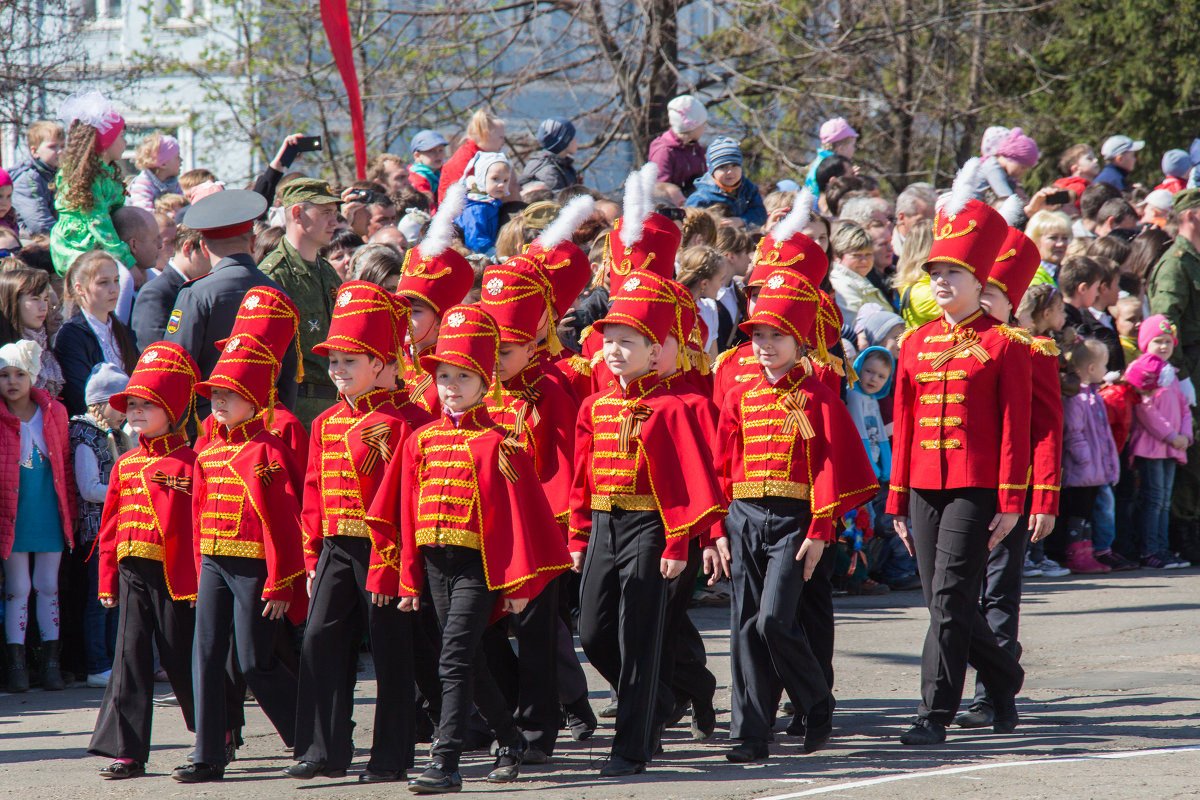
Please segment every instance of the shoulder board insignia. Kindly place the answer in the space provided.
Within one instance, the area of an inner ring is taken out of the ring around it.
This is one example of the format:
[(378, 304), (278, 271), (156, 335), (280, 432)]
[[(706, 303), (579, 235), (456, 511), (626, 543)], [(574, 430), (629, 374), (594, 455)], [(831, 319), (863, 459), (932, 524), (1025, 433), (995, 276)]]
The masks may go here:
[(1046, 337), (1033, 337), (1031, 345), (1032, 351), (1041, 355), (1053, 357), (1059, 356), (1061, 352), (1053, 340)]
[(1012, 326), (1005, 324), (997, 326), (998, 331), (1004, 335), (1012, 341), (1020, 344), (1029, 345), (1033, 344), (1033, 338), (1029, 332), (1023, 328), (1016, 326)]

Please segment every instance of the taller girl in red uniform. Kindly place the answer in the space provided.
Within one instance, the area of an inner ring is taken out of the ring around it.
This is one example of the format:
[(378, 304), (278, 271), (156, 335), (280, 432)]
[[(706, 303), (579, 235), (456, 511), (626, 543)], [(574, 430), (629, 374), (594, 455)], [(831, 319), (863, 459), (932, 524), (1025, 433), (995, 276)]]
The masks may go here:
[(1009, 733), (1017, 724), (1015, 697), (1023, 682), (1023, 671), (1014, 655), (999, 646), (979, 609), (980, 590), (989, 552), (1011, 531), (1024, 509), (1030, 463), (1031, 356), (1029, 336), (983, 313), (980, 294), (1007, 234), (1008, 226), (999, 212), (970, 197), (978, 164), (969, 163), (961, 172), (951, 196), (935, 217), (935, 239), (927, 264), (934, 296), (944, 316), (907, 333), (902, 343), (897, 371), (893, 472), (886, 512), (894, 514), (896, 531), (917, 559), (930, 620), (922, 657), (922, 699), (915, 724), (900, 738), (905, 745), (935, 744), (945, 740), (945, 726), (953, 720), (960, 703), (968, 660), (976, 668), (995, 705), (994, 730)]

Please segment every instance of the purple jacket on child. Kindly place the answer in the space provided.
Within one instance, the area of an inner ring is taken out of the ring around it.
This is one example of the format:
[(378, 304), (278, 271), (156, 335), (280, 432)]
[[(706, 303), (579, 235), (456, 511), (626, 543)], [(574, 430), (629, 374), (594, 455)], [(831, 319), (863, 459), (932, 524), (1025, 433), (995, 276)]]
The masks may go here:
[(1119, 477), (1119, 457), (1108, 421), (1104, 403), (1095, 385), (1083, 387), (1077, 396), (1063, 398), (1064, 432), (1062, 455), (1062, 487), (1089, 487), (1115, 483)]
[(1135, 457), (1158, 459), (1174, 458), (1179, 464), (1186, 464), (1186, 450), (1172, 448), (1167, 442), (1177, 434), (1181, 434), (1190, 441), (1192, 437), (1192, 414), (1187, 400), (1175, 379), (1168, 385), (1160, 388), (1154, 394), (1143, 397), (1141, 402), (1134, 407), (1134, 422), (1130, 438), (1130, 454)]

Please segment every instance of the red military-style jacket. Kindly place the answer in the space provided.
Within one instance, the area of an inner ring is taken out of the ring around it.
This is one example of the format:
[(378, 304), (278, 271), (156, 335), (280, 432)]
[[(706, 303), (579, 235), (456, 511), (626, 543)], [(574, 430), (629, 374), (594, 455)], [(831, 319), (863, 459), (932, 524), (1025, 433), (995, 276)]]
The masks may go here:
[[(400, 554), (396, 535), (397, 513), (388, 513), (385, 509), (398, 508), (398, 504), (380, 503), (377, 508), (373, 505), (384, 493), (384, 476), (391, 461), (399, 458), (407, 438), (425, 421), (423, 412), (416, 418), (405, 417), (393, 404), (391, 391), (379, 388), (360, 396), (352, 406), (344, 397), (314, 420), (303, 494), (302, 522), (305, 566), (310, 573), (316, 569), (324, 539), (333, 535), (370, 539), (372, 547), (365, 589), (394, 597), (398, 592)], [(371, 517), (371, 510), (379, 510), (383, 517)], [(398, 486), (390, 494), (399, 495)]]
[(770, 497), (789, 498), (810, 503), (812, 518), (806, 537), (835, 542), (835, 522), (846, 512), (869, 501), (879, 488), (851, 416), (839, 396), (816, 377), (809, 361), (805, 358), (773, 384), (763, 374), (736, 387), (726, 396), (718, 425), (716, 456), (717, 473), (728, 501)]
[(107, 490), (97, 546), (99, 554), (99, 598), (118, 597), (118, 562), (128, 555), (162, 562), (168, 590), (174, 600), (195, 600), (197, 588), (197, 576), (193, 545), (192, 506), (193, 473), (196, 456), (182, 433), (170, 433), (142, 441), (137, 448), (123, 455), (113, 467)]
[[(710, 458), (716, 447), (717, 427), (720, 411), (711, 399), (711, 388), (696, 379), (700, 375), (696, 369), (685, 372), (674, 372), (661, 378), (663, 385), (682, 400), (690, 409), (706, 436), (705, 446)], [(701, 547), (706, 547), (715, 543), (716, 539), (726, 536), (723, 517), (711, 528), (699, 534)]]
[[(279, 437), (292, 453), (292, 464), (296, 470), (290, 476), (298, 496), (302, 490), (304, 475), (302, 471), (308, 459), (309, 433), (300, 420), (285, 406), (277, 403), (271, 410), (272, 418), (271, 424), (267, 426), (269, 431)], [(211, 414), (203, 420), (200, 434), (194, 446), (196, 452), (203, 450), (207, 445), (217, 424), (214, 418)]]
[(493, 421), (482, 403), (464, 412), (457, 421), (446, 415), (418, 430), (406, 443), (401, 461), (392, 461), (389, 469), (401, 472), (402, 511), (399, 525), (402, 553), (416, 553), (415, 557), (401, 559), (400, 595), (419, 596), (424, 580), (423, 546), (456, 545), (481, 551), (488, 589), (501, 592), (492, 619), (502, 616), (502, 598), (535, 598), (549, 581), (571, 566), (570, 556), (527, 451), (501, 426)]
[(532, 361), (524, 370), (503, 383), (500, 403), (496, 404), (490, 396), (487, 403), (489, 416), (524, 446), (533, 460), (537, 474), (556, 519), (565, 526), (567, 521), (574, 464), (574, 427), (579, 405), (540, 363)]
[(1030, 456), (1031, 341), (1026, 331), (1004, 325), (980, 310), (953, 327), (942, 318), (908, 331), (902, 340), (896, 375), (892, 473), (887, 512), (906, 516), (910, 489), (986, 488), (998, 490), (998, 512), (1023, 512), (1029, 482)]
[(233, 428), (217, 425), (207, 446), (197, 454), (193, 476), (193, 515), (196, 529), (195, 556), (198, 574), (201, 556), (232, 556), (263, 559), (266, 563), (267, 576), (262, 599), (291, 601), (288, 617), (297, 623), (306, 617), (307, 605), (303, 549), (300, 525), (300, 502), (288, 477), (298, 470), (291, 464), (292, 454), (280, 438), (267, 429), (262, 413)]
[[(546, 377), (558, 384), (563, 390), (574, 402), (578, 406), (581, 397), (576, 393), (574, 384), (564, 373), (559, 365), (562, 357), (551, 354), (547, 344), (543, 342), (538, 344), (533, 361), (541, 366)], [(568, 358), (572, 355), (569, 350), (563, 350)]]
[(1031, 444), (1032, 448), (1030, 480), (1031, 513), (1057, 515), (1060, 495), (1063, 428), (1063, 412), (1058, 363), (1058, 349), (1053, 340), (1047, 337), (1034, 337), (1032, 345), (1032, 401), (1030, 419)]
[(656, 511), (662, 517), (666, 535), (665, 558), (686, 561), (690, 537), (703, 534), (725, 516), (725, 504), (714, 472), (708, 466), (708, 438), (686, 403), (673, 393), (656, 374), (649, 374), (586, 398), (576, 423), (576, 456), (570, 518), (570, 551), (585, 552), (590, 537), (592, 512), (614, 509)]

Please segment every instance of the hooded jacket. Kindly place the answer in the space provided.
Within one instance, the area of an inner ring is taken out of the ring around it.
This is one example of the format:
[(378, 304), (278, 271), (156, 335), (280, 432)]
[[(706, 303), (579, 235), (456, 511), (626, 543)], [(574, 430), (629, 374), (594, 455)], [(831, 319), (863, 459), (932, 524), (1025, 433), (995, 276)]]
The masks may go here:
[(767, 215), (762, 198), (756, 185), (744, 176), (733, 194), (726, 193), (716, 182), (711, 173), (707, 173), (696, 180), (696, 191), (687, 198), (686, 205), (690, 207), (705, 207), (718, 204), (727, 206), (729, 216), (739, 217), (749, 226), (762, 226), (766, 221)]
[(854, 361), (854, 369), (861, 377), (863, 364), (868, 356), (874, 353), (883, 353), (891, 367), (891, 372), (883, 387), (872, 395), (863, 391), (861, 383), (857, 383), (847, 392), (846, 403), (866, 450), (876, 476), (881, 482), (890, 480), (891, 460), (890, 433), (881, 413), (879, 400), (887, 396), (890, 391), (895, 370), (895, 362), (891, 353), (885, 347), (873, 346), (864, 349)]
[(32, 160), (21, 163), (9, 172), (13, 183), (12, 205), (16, 213), (22, 236), (32, 236), (49, 234), (57, 219), (58, 215), (54, 207), (54, 182), (57, 171), (38, 160)]

